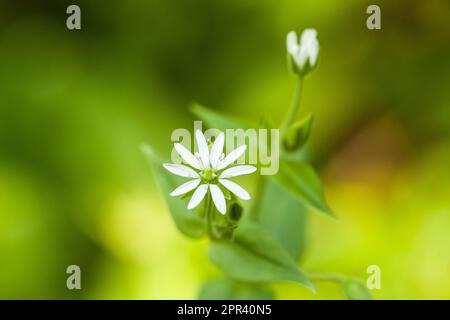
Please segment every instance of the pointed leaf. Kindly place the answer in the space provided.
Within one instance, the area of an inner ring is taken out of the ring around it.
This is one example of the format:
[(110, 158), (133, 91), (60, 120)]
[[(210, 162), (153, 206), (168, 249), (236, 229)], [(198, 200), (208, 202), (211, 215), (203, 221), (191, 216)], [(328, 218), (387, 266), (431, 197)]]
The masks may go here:
[(312, 167), (304, 161), (293, 161), (281, 160), (279, 171), (276, 175), (270, 176), (280, 185), (286, 190), (290, 192), (298, 201), (307, 206), (311, 206), (331, 216), (334, 216), (331, 210), (325, 200), (320, 180)]
[(295, 261), (283, 247), (275, 240), (259, 225), (246, 221), (242, 221), (241, 225), (236, 229), (234, 240), (226, 240), (218, 242), (212, 242), (209, 249), (209, 255), (210, 259), (220, 270), (233, 279), (248, 282), (268, 282), (280, 280), (289, 280), (299, 283), (314, 291), (314, 286), (298, 267)]
[(261, 202), (255, 209), (260, 211), (254, 215), (259, 217), (259, 221), (264, 228), (283, 246), (296, 261), (298, 261), (303, 251), (305, 240), (305, 225), (307, 218), (306, 208), (290, 193), (285, 191), (282, 187), (270, 179), (265, 178), (264, 187), (262, 191)]
[(205, 228), (203, 220), (192, 211), (188, 210), (186, 206), (186, 202), (177, 197), (173, 197), (169, 195), (173, 190), (181, 184), (179, 179), (164, 169), (162, 165), (163, 161), (149, 145), (142, 146), (142, 150), (149, 160), (156, 180), (161, 191), (167, 203), (173, 219), (176, 225), (181, 232), (186, 235), (193, 238), (199, 238), (205, 234)]

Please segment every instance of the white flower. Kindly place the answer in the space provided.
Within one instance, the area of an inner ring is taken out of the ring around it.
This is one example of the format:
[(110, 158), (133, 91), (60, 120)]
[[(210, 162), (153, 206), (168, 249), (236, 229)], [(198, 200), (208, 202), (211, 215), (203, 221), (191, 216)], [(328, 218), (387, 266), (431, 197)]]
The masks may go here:
[(226, 202), (224, 194), (219, 186), (220, 185), (230, 191), (238, 197), (244, 200), (249, 200), (250, 196), (247, 191), (237, 184), (227, 179), (229, 178), (252, 173), (256, 171), (255, 166), (245, 165), (229, 166), (240, 157), (243, 155), (246, 149), (246, 145), (240, 146), (225, 156), (223, 152), (224, 144), (224, 133), (222, 132), (217, 136), (210, 150), (207, 142), (202, 132), (198, 129), (195, 133), (198, 149), (198, 153), (193, 154), (180, 143), (175, 143), (174, 147), (178, 153), (189, 166), (178, 164), (163, 164), (164, 168), (176, 175), (193, 179), (181, 185), (171, 192), (170, 196), (177, 196), (185, 194), (195, 189), (187, 208), (192, 209), (199, 205), (209, 191), (214, 204), (217, 210), (222, 214), (226, 214)]
[[(317, 38), (317, 33), (315, 29), (305, 29), (302, 34), (299, 43), (297, 39), (297, 35), (295, 31), (290, 31), (287, 35), (287, 49), (288, 53), (292, 58), (300, 72), (309, 69), (313, 68), (316, 64), (319, 51), (319, 44)], [(306, 63), (309, 62), (309, 65)]]

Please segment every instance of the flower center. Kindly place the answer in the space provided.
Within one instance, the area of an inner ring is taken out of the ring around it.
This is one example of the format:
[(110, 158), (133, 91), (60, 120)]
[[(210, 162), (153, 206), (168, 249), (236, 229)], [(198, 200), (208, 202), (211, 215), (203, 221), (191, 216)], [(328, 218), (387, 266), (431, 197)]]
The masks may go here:
[(210, 182), (214, 180), (216, 176), (213, 170), (211, 169), (207, 169), (202, 172), (202, 176), (206, 182)]

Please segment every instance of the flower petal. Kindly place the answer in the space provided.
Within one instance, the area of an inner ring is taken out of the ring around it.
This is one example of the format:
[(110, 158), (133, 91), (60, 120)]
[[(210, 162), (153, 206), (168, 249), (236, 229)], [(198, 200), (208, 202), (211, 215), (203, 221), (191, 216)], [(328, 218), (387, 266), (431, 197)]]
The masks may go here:
[(213, 201), (216, 208), (221, 214), (225, 214), (226, 212), (226, 203), (225, 198), (223, 193), (218, 186), (214, 184), (210, 184), (209, 186), (212, 198)]
[(208, 145), (206, 139), (203, 134), (200, 130), (196, 130), (195, 134), (196, 136), (197, 145), (200, 158), (202, 161), (203, 165), (205, 168), (209, 168), (209, 152)]
[(301, 36), (300, 43), (301, 46), (307, 45), (307, 46), (312, 43), (317, 42), (317, 31), (313, 28), (308, 28), (303, 31)]
[(193, 194), (191, 199), (189, 203), (188, 204), (187, 208), (190, 210), (198, 206), (204, 198), (208, 189), (208, 184), (202, 184), (197, 188)]
[(175, 143), (174, 146), (175, 148), (178, 153), (186, 163), (199, 170), (202, 170), (203, 168), (202, 162), (196, 157), (185, 147), (181, 144), (179, 143)]
[(252, 173), (256, 171), (256, 167), (248, 165), (239, 165), (241, 166), (236, 166), (229, 168), (225, 170), (220, 174), (219, 178), (228, 178)]
[(309, 29), (305, 29), (302, 34), (301, 36), (300, 45), (302, 49), (302, 51), (306, 51), (306, 58), (309, 58), (310, 64), (313, 67), (316, 63), (319, 50), (319, 44), (317, 38), (317, 32), (315, 29), (311, 28)]
[(298, 44), (297, 39), (297, 35), (295, 31), (290, 31), (287, 35), (286, 40), (287, 50), (289, 54), (294, 55), (295, 55), (298, 50), (299, 45)]
[(305, 64), (309, 57), (309, 52), (307, 47), (302, 46), (299, 51), (294, 57), (294, 59), (297, 65), (301, 68), (303, 68)]
[(250, 198), (250, 196), (248, 192), (239, 185), (235, 183), (232, 181), (224, 179), (219, 179), (219, 183), (220, 183), (227, 189), (243, 200), (249, 200)]
[(184, 165), (178, 164), (170, 164), (164, 163), (163, 166), (164, 168), (173, 174), (184, 177), (197, 178), (199, 178), (199, 176), (197, 172), (196, 172), (191, 168)]
[(223, 151), (224, 143), (224, 134), (222, 131), (216, 138), (211, 149), (210, 156), (210, 161), (212, 168), (216, 168), (217, 165), (220, 157), (221, 157)]
[(318, 42), (317, 44), (310, 47), (309, 50), (309, 55), (310, 65), (314, 67), (317, 61), (317, 60), (319, 49)]
[(231, 152), (217, 165), (217, 170), (220, 170), (226, 167), (232, 163), (244, 154), (246, 149), (246, 145), (242, 145)]
[(174, 190), (169, 194), (172, 196), (178, 196), (186, 193), (194, 189), (199, 185), (200, 181), (200, 179), (193, 179), (195, 180), (191, 180), (181, 185)]

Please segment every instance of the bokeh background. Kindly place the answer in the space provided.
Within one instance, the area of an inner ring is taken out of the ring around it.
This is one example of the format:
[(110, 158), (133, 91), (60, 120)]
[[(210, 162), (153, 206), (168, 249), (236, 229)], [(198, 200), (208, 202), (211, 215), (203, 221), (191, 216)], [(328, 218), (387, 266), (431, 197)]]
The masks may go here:
[[(145, 141), (168, 155), (171, 148), (170, 133), (178, 127), (192, 128), (193, 117), (187, 108), (192, 101), (247, 118), (258, 119), (265, 113), (280, 121), (290, 104), (295, 82), (286, 69), (285, 36), (288, 31), (316, 27), (321, 47), (320, 65), (306, 80), (301, 113), (312, 111), (316, 114), (309, 150), (310, 159), (323, 178), (328, 201), (340, 219), (334, 220), (318, 214), (309, 215), (306, 251), (301, 262), (305, 270), (334, 271), (366, 278), (366, 267), (374, 263), (382, 268), (381, 289), (372, 292), (377, 299), (450, 299), (450, 4), (447, 0), (353, 1), (324, 0), (318, 1), (173, 0), (135, 1), (0, 1), (0, 298), (195, 299), (202, 282), (220, 274), (206, 258), (207, 240), (189, 240), (176, 230), (139, 146)], [(316, 295), (295, 284), (278, 283), (273, 286), (279, 299), (340, 299), (343, 295), (334, 283), (321, 283)], [(82, 9), (82, 31), (69, 31), (66, 27), (66, 7), (77, 3)], [(82, 269), (82, 291), (66, 290), (66, 268), (75, 263)], [(367, 5), (379, 4), (382, 16), (382, 31), (366, 29)]]

